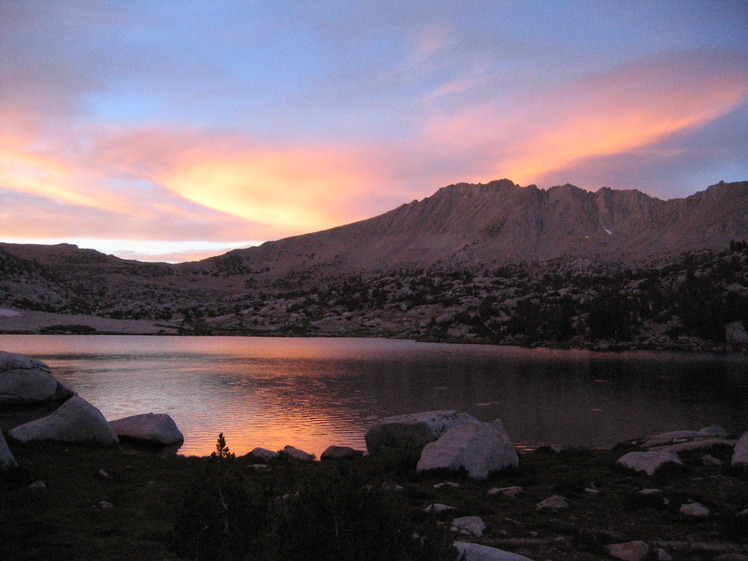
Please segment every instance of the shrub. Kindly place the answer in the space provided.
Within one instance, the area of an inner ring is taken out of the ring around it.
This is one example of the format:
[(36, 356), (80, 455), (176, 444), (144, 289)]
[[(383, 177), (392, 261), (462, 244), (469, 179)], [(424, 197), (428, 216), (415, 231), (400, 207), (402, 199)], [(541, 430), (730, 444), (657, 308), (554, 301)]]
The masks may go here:
[(354, 559), (364, 561), (454, 561), (458, 554), (452, 546), (452, 535), (445, 529), (437, 526), (433, 519), (420, 517), (410, 509), (402, 494), (369, 484), (356, 462), (299, 463), (282, 461), (274, 465), (270, 473), (251, 476), (240, 470), (220, 435), (217, 447), (206, 470), (198, 476), (178, 516), (174, 532), (175, 548), (182, 557), (203, 560), (302, 561), (339, 561)]

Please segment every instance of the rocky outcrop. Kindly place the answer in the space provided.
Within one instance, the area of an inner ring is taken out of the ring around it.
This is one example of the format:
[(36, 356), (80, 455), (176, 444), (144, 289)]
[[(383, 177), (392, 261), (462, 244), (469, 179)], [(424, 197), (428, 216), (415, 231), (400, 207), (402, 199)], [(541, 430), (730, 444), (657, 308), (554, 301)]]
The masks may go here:
[(411, 452), (418, 452), (429, 443), (436, 440), (453, 427), (463, 424), (478, 422), (475, 418), (465, 413), (459, 413), (455, 411), (431, 411), (425, 412), (388, 417), (377, 422), (368, 429), (365, 435), (365, 440), (369, 454), (375, 454), (388, 451)]
[(125, 438), (162, 445), (170, 445), (184, 442), (184, 437), (174, 421), (168, 414), (161, 414), (147, 413), (127, 417), (112, 421), (109, 424), (118, 437)]
[(73, 392), (57, 381), (51, 374), (49, 367), (42, 362), (34, 360), (24, 355), (0, 351), (0, 406), (14, 406), (40, 404), (55, 401), (62, 401), (72, 396)]
[(740, 468), (748, 469), (748, 432), (745, 432), (739, 439), (735, 446), (731, 462), (732, 466)]
[(491, 423), (476, 422), (460, 424), (449, 429), (437, 440), (426, 445), (423, 450), (417, 466), (417, 471), (426, 471), (436, 469), (465, 470), (472, 479), (484, 479), (492, 473), (511, 467), (516, 468), (520, 463), (515, 449), (502, 425), (498, 419)]
[(118, 437), (100, 411), (95, 407), (76, 394), (50, 415), (19, 426), (9, 431), (8, 436), (17, 441), (24, 442), (45, 440), (73, 442), (102, 446), (109, 446), (118, 443)]
[(617, 460), (618, 464), (631, 470), (644, 472), (651, 476), (664, 465), (669, 464), (674, 464), (683, 465), (677, 453), (670, 450), (661, 450), (659, 451), (637, 452), (631, 452), (626, 454)]
[(7, 443), (1, 431), (0, 432), (0, 472), (4, 472), (17, 467), (17, 463), (7, 444)]

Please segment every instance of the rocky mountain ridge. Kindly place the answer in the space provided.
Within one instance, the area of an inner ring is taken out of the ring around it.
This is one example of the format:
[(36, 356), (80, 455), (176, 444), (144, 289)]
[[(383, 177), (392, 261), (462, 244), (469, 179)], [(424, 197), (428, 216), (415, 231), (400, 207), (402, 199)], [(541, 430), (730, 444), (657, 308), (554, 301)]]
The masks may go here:
[(431, 266), (437, 264), (448, 266), (501, 265), (521, 261), (540, 261), (565, 256), (611, 261), (635, 261), (654, 255), (706, 248), (713, 249), (723, 248), (731, 241), (748, 238), (748, 182), (720, 183), (687, 198), (662, 201), (638, 191), (620, 191), (604, 188), (592, 193), (568, 184), (544, 190), (535, 186), (521, 187), (504, 178), (485, 184), (458, 184), (444, 187), (430, 197), (404, 205), (376, 217), (324, 231), (266, 243), (261, 246), (235, 251), (201, 262), (199, 266), (221, 271), (243, 270), (280, 276), (303, 269), (311, 274), (325, 275), (340, 270), (351, 272), (402, 266)]

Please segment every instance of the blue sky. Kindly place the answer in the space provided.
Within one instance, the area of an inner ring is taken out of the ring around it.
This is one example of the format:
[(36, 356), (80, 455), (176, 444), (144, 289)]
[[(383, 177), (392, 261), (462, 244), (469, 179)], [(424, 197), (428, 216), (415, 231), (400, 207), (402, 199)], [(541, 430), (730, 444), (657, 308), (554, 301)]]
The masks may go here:
[(327, 228), (379, 214), (455, 182), (485, 182), (506, 177), (519, 184), (546, 187), (567, 182), (592, 191), (604, 186), (640, 190), (660, 198), (685, 197), (714, 183), (748, 178), (748, 1), (704, 1), (328, 2), (3, 0), (0, 11), (0, 240), (44, 243), (68, 242), (134, 258), (186, 260), (254, 243)]

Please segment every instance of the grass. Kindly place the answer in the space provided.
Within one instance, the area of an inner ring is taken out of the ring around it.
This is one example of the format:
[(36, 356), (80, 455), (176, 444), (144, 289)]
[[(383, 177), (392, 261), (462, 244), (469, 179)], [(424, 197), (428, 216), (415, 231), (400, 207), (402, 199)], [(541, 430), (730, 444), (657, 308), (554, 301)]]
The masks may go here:
[[(352, 547), (368, 553), (367, 559), (416, 559), (420, 553), (404, 550), (411, 539), (394, 542), (413, 526), (437, 543), (446, 536), (432, 522), (449, 523), (454, 516), (479, 515), (488, 527), (477, 542), (522, 554), (532, 559), (597, 560), (607, 558), (604, 545), (637, 539), (664, 546), (675, 560), (713, 559), (719, 551), (748, 550), (748, 522), (734, 516), (748, 506), (748, 477), (729, 468), (730, 449), (724, 448), (709, 452), (726, 462), (723, 466), (703, 466), (700, 452), (681, 455), (686, 466), (649, 477), (622, 469), (614, 463), (626, 450), (567, 449), (559, 453), (542, 450), (522, 455), (520, 469), (475, 482), (460, 474), (418, 474), (411, 466), (368, 456), (353, 461), (300, 463), (285, 460), (265, 469), (253, 469), (246, 458), (229, 459), (220, 473), (215, 458), (163, 457), (125, 445), (105, 450), (68, 445), (35, 443), (11, 446), (23, 471), (6, 478), (0, 485), (0, 559), (5, 561), (56, 560), (109, 560), (114, 561), (199, 559), (322, 559), (355, 558)], [(565, 495), (572, 507), (566, 512), (537, 512), (536, 504), (553, 494)], [(679, 513), (680, 503), (701, 502), (713, 512), (708, 518), (689, 518)], [(223, 537), (225, 513), (215, 486), (222, 485), (223, 502), (228, 503), (235, 543)], [(486, 494), (491, 487), (522, 486), (524, 492), (511, 499)], [(457, 510), (433, 516), (421, 511), (435, 501), (453, 506)], [(662, 490), (661, 497), (645, 497), (637, 491), (655, 487)], [(217, 529), (212, 541), (198, 535), (212, 523)], [(461, 487), (434, 489), (433, 484), (455, 480)], [(383, 484), (392, 482), (404, 487), (400, 492), (383, 491)], [(28, 488), (35, 479), (45, 481), (45, 489)], [(595, 495), (584, 490), (593, 484), (600, 491)], [(101, 501), (110, 502), (114, 508), (101, 508)], [(430, 558), (445, 553), (437, 547)], [(379, 551), (389, 551), (389, 557), (376, 556)], [(374, 491), (362, 492), (368, 484)]]

